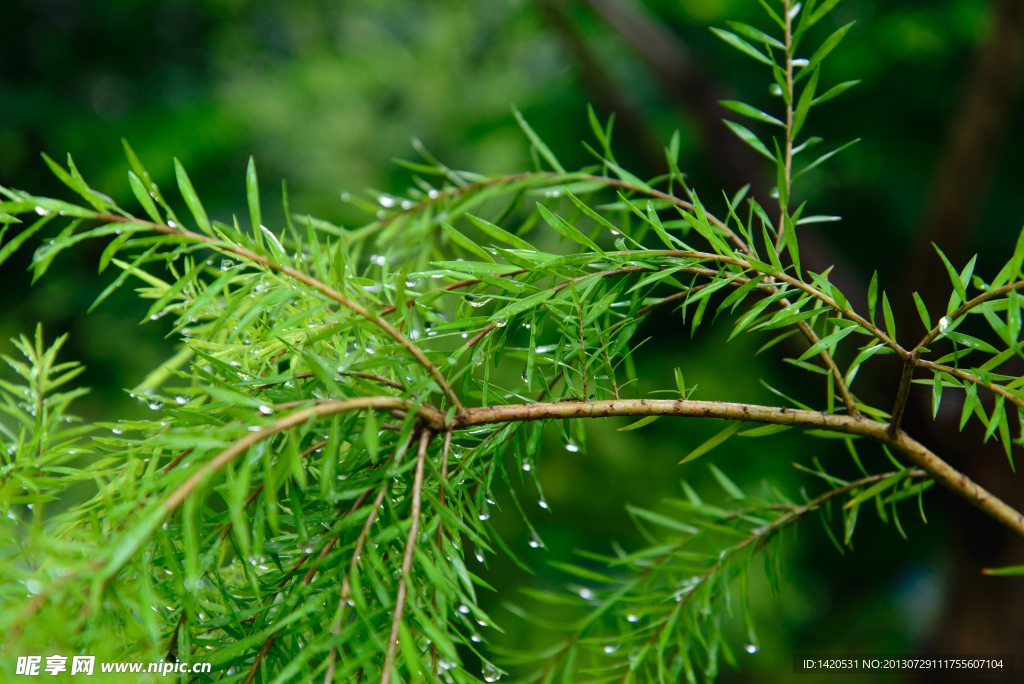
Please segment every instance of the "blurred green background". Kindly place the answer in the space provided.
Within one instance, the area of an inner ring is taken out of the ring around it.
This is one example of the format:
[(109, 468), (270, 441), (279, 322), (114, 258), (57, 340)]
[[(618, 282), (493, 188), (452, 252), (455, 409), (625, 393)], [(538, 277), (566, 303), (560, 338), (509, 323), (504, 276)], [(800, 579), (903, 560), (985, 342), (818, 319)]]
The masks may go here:
[[(714, 98), (735, 97), (768, 109), (782, 104), (767, 91), (768, 74), (719, 41), (707, 29), (734, 18), (767, 27), (754, 0), (487, 0), (332, 2), (316, 0), (7, 0), (0, 4), (0, 24), (8, 28), (0, 47), (0, 184), (65, 197), (37, 154), (72, 155), (91, 185), (132, 207), (120, 137), (127, 137), (159, 184), (172, 186), (172, 156), (182, 160), (212, 215), (244, 214), (244, 168), (250, 153), (257, 159), (265, 205), (275, 200), (279, 179), (287, 179), (294, 209), (350, 226), (362, 220), (339, 195), (371, 188), (400, 193), (410, 177), (389, 160), (414, 157), (413, 137), (451, 167), (487, 173), (513, 172), (530, 167), (529, 150), (508, 109), (515, 102), (567, 167), (588, 164), (586, 105), (618, 112), (617, 155), (639, 176), (658, 173), (658, 150), (678, 128), (682, 136), (682, 166), (705, 198), (748, 182), (764, 187), (767, 170), (713, 134)], [(858, 303), (874, 270), (904, 316), (907, 339), (920, 333), (909, 294), (916, 290), (941, 308), (947, 287), (928, 242), (935, 239), (960, 265), (980, 251), (978, 271), (990, 279), (1014, 245), (1024, 214), (1024, 129), (1019, 92), (1024, 59), (1024, 3), (1019, 0), (844, 1), (822, 29), (858, 21), (823, 73), (825, 84), (860, 78), (863, 84), (813, 113), (811, 127), (830, 143), (863, 138), (821, 173), (809, 174), (800, 192), (812, 212), (844, 216), (800, 240), (818, 268), (836, 263), (835, 281)], [(813, 520), (786, 542), (787, 582), (775, 597), (761, 580), (755, 591), (762, 651), (752, 656), (739, 651), (739, 670), (724, 672), (723, 681), (790, 681), (793, 652), (1024, 652), (1024, 579), (981, 577), (979, 567), (1024, 562), (1023, 547), (949, 495), (934, 491), (926, 501), (927, 527), (910, 505), (902, 515), (909, 542), (869, 514), (862, 516), (854, 550), (841, 557)], [(532, 550), (507, 495), (494, 521), (539, 571), (532, 579), (503, 557), (489, 557), (483, 573), (509, 600), (529, 604), (514, 588), (526, 584), (555, 589), (566, 581), (545, 560), (569, 558), (576, 547), (607, 553), (611, 539), (630, 545), (640, 539), (622, 508), (627, 502), (656, 509), (684, 477), (713, 499), (716, 495), (705, 465), (676, 466), (677, 460), (720, 428), (710, 423), (662, 421), (628, 434), (592, 422), (584, 451), (568, 453), (553, 439), (538, 469), (550, 510), (527, 505), (548, 550)], [(13, 353), (6, 339), (44, 323), (48, 338), (71, 333), (64, 357), (85, 360), (92, 396), (75, 407), (88, 419), (132, 416), (142, 409), (124, 393), (174, 350), (165, 320), (138, 325), (147, 307), (122, 290), (89, 316), (83, 313), (114, 275), (94, 271), (102, 243), (65, 253), (38, 284), (30, 286), (27, 249), (0, 267), (0, 352)], [(759, 379), (819, 406), (824, 390), (769, 354), (753, 357), (759, 340), (724, 341), (724, 328), (703, 327), (691, 341), (677, 314), (663, 312), (645, 322), (638, 337), (653, 336), (640, 358), (641, 392), (663, 387), (669, 367), (680, 366), (700, 398), (772, 403)], [(715, 452), (713, 461), (745, 487), (769, 480), (794, 497), (821, 489), (789, 464), (817, 458), (839, 474), (855, 473), (841, 442), (786, 435), (763, 440), (732, 440)], [(978, 447), (980, 435), (956, 433), (957, 409), (930, 422), (924, 389), (907, 420), (920, 439), (1020, 508), (1024, 497), (999, 450)], [(493, 596), (489, 610), (507, 629), (494, 642), (516, 647), (538, 646), (555, 638), (512, 617)], [(880, 363), (874, 378), (863, 370), (854, 390), (885, 407), (893, 395), (892, 368)], [(884, 456), (864, 447), (868, 468), (885, 469)]]

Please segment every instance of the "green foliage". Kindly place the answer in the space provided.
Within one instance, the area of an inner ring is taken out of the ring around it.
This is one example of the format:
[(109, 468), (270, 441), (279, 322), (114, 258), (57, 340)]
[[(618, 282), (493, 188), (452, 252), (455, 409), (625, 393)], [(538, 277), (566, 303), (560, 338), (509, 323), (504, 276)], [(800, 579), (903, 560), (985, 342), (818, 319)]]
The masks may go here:
[[(50, 222), (62, 227), (33, 257), (34, 277), (42, 276), (60, 253), (90, 238), (110, 239), (99, 264), (122, 271), (95, 304), (134, 277), (154, 319), (171, 316), (181, 351), (146, 380), (135, 396), (154, 410), (154, 419), (72, 427), (66, 407), (85, 390), (58, 392), (81, 368), (56, 361), (62, 338), (45, 350), (41, 333), (15, 343), (27, 362), (6, 359), (26, 384), (1, 383), (4, 539), (2, 630), (15, 645), (55, 644), (63, 650), (147, 661), (204, 654), (226, 681), (476, 681), (466, 664), (480, 662), (484, 680), (495, 681), (505, 667), (531, 669), (537, 681), (711, 680), (736, 657), (722, 626), (737, 591), (748, 653), (760, 648), (749, 606), (748, 574), (754, 557), (764, 556), (770, 582), (777, 588), (783, 532), (814, 513), (842, 552), (849, 544), (865, 504), (903, 535), (896, 504), (923, 495), (938, 471), (906, 466), (886, 450), (896, 469), (847, 482), (815, 466), (804, 470), (827, 484), (826, 492), (798, 503), (769, 484), (755, 497), (710, 465), (727, 503), (705, 504), (687, 484), (671, 516), (633, 506), (628, 510), (650, 545), (558, 569), (594, 585), (566, 594), (533, 597), (579, 610), (563, 640), (540, 654), (487, 649), (487, 628), (501, 628), (477, 598), (489, 586), (470, 570), (469, 556), (511, 551), (488, 522), (496, 491), (514, 491), (513, 475), (543, 467), (542, 434), (550, 424), (573, 452), (587, 447), (584, 417), (638, 416), (626, 429), (641, 429), (661, 415), (717, 416), (736, 420), (682, 460), (697, 459), (731, 437), (763, 438), (798, 425), (813, 438), (844, 438), (859, 469), (853, 438), (868, 436), (923, 464), (884, 409), (865, 405), (848, 387), (873, 355), (896, 353), (929, 374), (937, 413), (945, 386), (966, 390), (961, 429), (973, 414), (1011, 452), (1010, 410), (1024, 408), (1024, 379), (995, 373), (1019, 348), (1022, 244), (991, 283), (943, 258), (952, 280), (949, 307), (933, 329), (923, 301), (915, 300), (928, 335), (913, 349), (899, 345), (889, 297), (882, 291), (884, 331), (874, 324), (878, 282), (872, 279), (867, 318), (822, 274), (801, 270), (797, 228), (836, 217), (804, 215), (793, 181), (852, 142), (795, 168), (818, 138), (798, 139), (815, 109), (855, 83), (828, 86), (824, 61), (851, 28), (846, 24), (810, 49), (806, 34), (836, 2), (767, 8), (773, 34), (736, 22), (715, 34), (770, 70), (786, 107), (777, 117), (738, 100), (723, 103), (736, 114), (783, 129), (771, 142), (730, 121), (740, 138), (776, 165), (777, 213), (740, 194), (718, 216), (683, 184), (684, 198), (657, 189), (670, 178), (641, 179), (619, 166), (608, 150), (612, 129), (591, 117), (602, 153), (596, 166), (569, 173), (516, 109), (513, 114), (536, 152), (538, 170), (498, 177), (451, 170), (426, 153), (406, 194), (347, 198), (370, 215), (362, 226), (343, 226), (291, 212), (283, 192), (284, 226), (264, 227), (255, 162), (244, 178), (251, 229), (210, 218), (183, 165), (173, 160), (178, 188), (198, 233), (177, 216), (128, 144), (129, 184), (147, 220), (91, 189), (73, 165), (46, 164), (88, 207), (1, 187), (0, 222), (22, 228), (0, 251), (0, 263)], [(698, 400), (677, 371), (671, 401), (636, 397), (637, 326), (657, 307), (675, 307), (695, 330), (711, 307), (734, 322), (731, 335), (783, 332), (761, 350), (797, 331), (807, 341), (788, 362), (820, 387), (817, 409), (744, 406), (734, 410)], [(991, 341), (955, 330), (972, 314), (983, 314)], [(978, 386), (997, 397), (991, 416), (977, 399)], [(547, 624), (514, 604), (520, 618)], [(531, 525), (531, 547), (545, 545)], [(44, 515), (53, 500), (67, 507)]]

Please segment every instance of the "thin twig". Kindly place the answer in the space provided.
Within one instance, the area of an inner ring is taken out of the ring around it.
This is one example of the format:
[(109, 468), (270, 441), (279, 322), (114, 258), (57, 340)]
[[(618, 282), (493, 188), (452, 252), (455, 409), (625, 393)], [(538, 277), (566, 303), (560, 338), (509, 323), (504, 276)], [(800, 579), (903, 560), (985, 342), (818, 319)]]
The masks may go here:
[(782, 0), (783, 6), (785, 53), (786, 101), (786, 113), (784, 153), (784, 175), (785, 189), (779, 187), (780, 199), (780, 216), (775, 245), (775, 251), (779, 252), (785, 233), (785, 223), (787, 219), (788, 207), (782, 202), (783, 192), (788, 201), (791, 188), (792, 145), (793, 109), (794, 90), (792, 48), (792, 18), (790, 10), (790, 0)]
[(170, 235), (182, 236), (200, 242), (208, 243), (217, 250), (234, 254), (245, 259), (262, 264), (271, 270), (281, 272), (318, 291), (376, 325), (408, 351), (432, 376), (448, 399), (459, 411), (465, 410), (460, 400), (445, 378), (427, 357), (422, 350), (386, 320), (340, 292), (313, 277), (287, 265), (279, 264), (267, 257), (238, 246), (197, 233), (163, 224), (111, 214), (100, 213), (96, 218), (112, 223), (130, 223), (150, 226), (154, 231)]
[[(860, 488), (869, 486), (901, 473), (889, 472), (863, 478), (831, 490), (802, 505), (788, 507), (787, 512), (754, 532), (736, 545), (721, 554), (692, 585), (688, 585), (688, 591), (681, 596), (673, 612), (677, 612), (687, 603), (691, 597), (699, 593), (695, 590), (705, 582), (731, 558), (738, 552), (751, 544), (756, 544), (755, 550), (762, 548), (773, 535), (798, 522), (809, 513), (819, 508), (828, 501)], [(666, 561), (676, 550), (689, 541), (687, 540), (675, 546), (673, 550), (658, 557), (640, 576), (644, 576), (650, 573), (654, 567)], [(672, 618), (662, 620), (646, 644), (649, 646), (656, 642), (663, 629), (670, 623), (676, 623)], [(924, 470), (915, 469), (904, 473), (904, 477), (928, 477)], [(650, 648), (643, 648), (640, 652), (646, 654)], [(619, 683), (624, 683), (628, 678), (628, 674)]]
[[(420, 406), (417, 414), (425, 426), (437, 432), (487, 424), (540, 420), (622, 416), (660, 416), (703, 417), (786, 425), (862, 436), (885, 444), (899, 451), (942, 484), (987, 514), (1024, 536), (1024, 517), (1019, 513), (951, 467), (935, 454), (902, 432), (890, 436), (887, 424), (865, 418), (812, 411), (745, 404), (675, 400), (630, 399), (623, 400), (494, 405), (469, 409), (446, 425), (445, 415), (436, 409)], [(303, 422), (315, 414), (321, 417), (374, 405), (409, 409), (412, 403), (391, 397), (365, 397), (346, 400), (323, 400), (312, 407), (294, 413), (262, 431), (248, 436), (223, 452), (196, 473), (164, 503), (163, 510), (169, 515), (201, 481), (251, 445), (279, 431)], [(136, 543), (141, 545), (143, 536)]]
[[(356, 545), (349, 563), (349, 569), (343, 576), (341, 592), (340, 591), (338, 617), (332, 629), (332, 633), (336, 636), (340, 634), (346, 608), (352, 592), (350, 576), (356, 569), (364, 547), (388, 489), (388, 482), (384, 481), (371, 507), (370, 511), (357, 539)], [(330, 684), (333, 677), (337, 653), (333, 645), (329, 650), (328, 665), (323, 684)], [(405, 444), (395, 452), (394, 461), (396, 466), (400, 464), (415, 435), (410, 435)]]
[(187, 448), (181, 452), (161, 470), (163, 473), (167, 473), (179, 464), (183, 459), (194, 451), (194, 448)]
[[(375, 381), (393, 387), (402, 391), (406, 390), (405, 386), (401, 383), (377, 374), (358, 371), (344, 371), (339, 374)], [(294, 379), (306, 379), (315, 377), (315, 373), (309, 372), (304, 372), (293, 375)], [(288, 381), (278, 381), (280, 382), (269, 383), (257, 386), (256, 389), (263, 390), (282, 384)]]
[[(339, 600), (339, 616), (334, 625), (332, 632), (336, 637), (340, 633), (345, 611), (352, 592), (350, 576), (357, 566), (370, 531), (376, 519), (376, 513), (380, 508), (389, 486), (385, 482), (379, 491), (374, 501), (369, 515), (361, 531), (351, 558), (348, 572), (343, 576), (342, 587)], [(323, 684), (330, 684), (334, 672), (336, 656), (336, 648), (332, 646), (329, 653), (328, 666)]]
[[(416, 411), (425, 428), (438, 432), (478, 425), (539, 420), (590, 418), (620, 416), (653, 416), (702, 417), (792, 426), (860, 436), (885, 444), (899, 452), (945, 487), (1024, 538), (1024, 516), (953, 468), (935, 454), (902, 432), (890, 435), (887, 424), (866, 418), (787, 408), (721, 402), (633, 399), (623, 400), (495, 405), (470, 409), (448, 422), (444, 413), (432, 407), (420, 406)], [(214, 457), (161, 503), (158, 515), (150, 516), (143, 530), (135, 530), (131, 537), (113, 545), (119, 553), (109, 559), (102, 573), (101, 589), (141, 547), (154, 531), (201, 483), (251, 446), (278, 433), (314, 418), (367, 408), (412, 410), (412, 402), (393, 397), (361, 397), (345, 400), (320, 400), (314, 406), (294, 412), (260, 431), (247, 435)], [(11, 626), (12, 633), (17, 634), (26, 620), (31, 618), (53, 594), (54, 585), (39, 594), (24, 610), (22, 616)]]
[[(274, 631), (267, 637), (260, 651), (257, 655), (243, 684), (251, 684), (258, 670), (258, 666), (276, 639), (278, 632)], [(307, 585), (311, 583), (319, 565), (331, 550), (338, 539), (338, 535), (332, 535), (327, 544), (325, 544), (315, 561), (303, 578), (302, 583)], [(360, 495), (345, 515), (349, 515), (363, 505), (368, 497), (370, 489)], [(293, 566), (289, 575), (301, 567), (309, 556), (302, 556)], [(278, 592), (274, 592), (273, 597), (270, 597), (264, 608), (270, 608)], [(278, 590), (282, 589), (288, 581), (288, 575), (278, 583)], [(249, 619), (255, 623), (256, 615)]]
[[(442, 450), (442, 457), (441, 478), (444, 483), (447, 483), (448, 479), (449, 453), (453, 432), (450, 428), (445, 433)], [(437, 534), (437, 545), (439, 550), (441, 550), (444, 536), (444, 525), (443, 518), (439, 518)], [(446, 486), (440, 486), (438, 494), (439, 506), (445, 506)]]
[(902, 373), (896, 400), (892, 411), (888, 430), (891, 436), (899, 432), (903, 416), (908, 400), (914, 371), (919, 357), (919, 353), (916, 349), (905, 362)]
[(612, 385), (614, 395), (616, 400), (620, 399), (619, 389), (616, 381), (615, 370), (608, 352), (607, 345), (606, 343), (603, 347), (605, 358), (608, 369), (610, 381)]
[[(264, 488), (264, 484), (262, 481), (250, 494), (246, 499), (242, 506), (243, 510), (257, 498)], [(326, 445), (328, 441), (327, 439), (317, 443), (300, 453), (300, 459), (302, 459)], [(218, 539), (222, 541), (227, 537), (233, 527), (233, 521), (228, 521), (224, 526)]]
[(586, 346), (584, 330), (584, 320), (582, 306), (582, 302), (577, 302), (580, 355), (580, 361), (582, 376), (582, 397), (585, 401), (589, 398), (587, 393), (588, 377), (586, 358)]
[(413, 556), (418, 534), (421, 508), (424, 465), (428, 446), (433, 434), (428, 430), (424, 430), (420, 437), (413, 487), (411, 521), (406, 544), (399, 582), (393, 619), (386, 657), (381, 676), (381, 684), (389, 684), (394, 663), (394, 658), (398, 643), (400, 629), (412, 566)]
[[(479, 279), (467, 279), (451, 283), (442, 287), (431, 290), (415, 297), (410, 297), (405, 300), (407, 305), (414, 303), (418, 298), (434, 292), (443, 291), (450, 291), (464, 287), (475, 285), (484, 282)], [(529, 272), (525, 269), (519, 269), (507, 273), (495, 274), (496, 277), (512, 277)], [(383, 308), (378, 314), (382, 316), (390, 314), (397, 310), (397, 305), (393, 305)]]
[[(453, 431), (449, 430), (445, 432), (442, 450), (441, 485), (439, 487), (438, 496), (439, 506), (444, 507), (448, 477), (449, 453)], [(438, 516), (437, 543), (438, 550), (443, 552), (444, 526), (444, 521), (443, 516)], [(436, 643), (431, 647), (432, 666), (432, 670), (435, 675), (438, 674), (437, 667), (438, 652)], [(437, 607), (437, 587), (433, 586), (433, 605), (436, 613)]]
[(977, 376), (959, 369), (925, 360), (918, 360), (918, 366), (927, 369), (941, 372), (963, 381), (970, 382), (979, 386), (985, 387), (994, 393), (999, 395), (1004, 399), (1014, 404), (1020, 409), (1024, 410), (1024, 400), (1015, 393), (1008, 390), (1004, 387), (985, 380)]
[(1024, 280), (1020, 280), (1013, 283), (996, 288), (991, 289), (963, 304), (939, 321), (913, 349), (917, 350), (928, 345), (942, 333), (945, 329), (971, 310), (986, 302), (997, 298), (1014, 290), (1024, 290)]

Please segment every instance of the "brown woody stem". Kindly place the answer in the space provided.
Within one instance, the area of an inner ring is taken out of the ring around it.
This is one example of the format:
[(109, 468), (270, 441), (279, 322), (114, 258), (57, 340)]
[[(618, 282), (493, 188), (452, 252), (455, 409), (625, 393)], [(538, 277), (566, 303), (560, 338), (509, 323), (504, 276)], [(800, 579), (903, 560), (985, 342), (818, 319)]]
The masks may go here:
[(909, 358), (905, 361), (896, 400), (891, 415), (888, 431), (890, 435), (896, 435), (900, 430), (901, 423), (909, 398), (909, 394), (914, 370), (917, 364), (919, 357), (919, 352), (915, 349)]
[(400, 629), (408, 587), (408, 582), (412, 569), (413, 556), (418, 534), (421, 509), (424, 467), (428, 446), (432, 436), (430, 430), (424, 430), (421, 434), (419, 443), (416, 468), (413, 487), (412, 510), (410, 514), (411, 524), (409, 529), (399, 581), (396, 603), (386, 657), (381, 676), (381, 684), (389, 684), (394, 663), (394, 658), (398, 643)]
[(162, 224), (110, 214), (98, 214), (98, 219), (114, 223), (131, 223), (149, 226), (156, 232), (172, 235), (179, 235), (201, 242), (210, 243), (211, 247), (230, 253), (261, 264), (272, 270), (285, 274), (316, 290), (378, 326), (403, 347), (429, 372), (450, 402), (461, 412), (464, 408), (457, 395), (441, 373), (418, 347), (402, 333), (377, 313), (373, 312), (317, 279), (289, 266), (276, 263), (269, 258), (246, 249), (197, 233)]

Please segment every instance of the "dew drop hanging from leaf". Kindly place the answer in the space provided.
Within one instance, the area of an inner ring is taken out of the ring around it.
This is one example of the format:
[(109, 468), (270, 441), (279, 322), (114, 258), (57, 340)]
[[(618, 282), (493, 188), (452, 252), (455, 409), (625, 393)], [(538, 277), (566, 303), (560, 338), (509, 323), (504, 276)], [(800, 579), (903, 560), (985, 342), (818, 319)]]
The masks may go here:
[(485, 663), (482, 672), (485, 682), (492, 683), (498, 681), (501, 676), (501, 672), (496, 667), (489, 663)]

